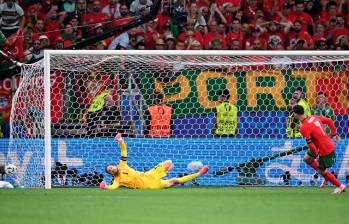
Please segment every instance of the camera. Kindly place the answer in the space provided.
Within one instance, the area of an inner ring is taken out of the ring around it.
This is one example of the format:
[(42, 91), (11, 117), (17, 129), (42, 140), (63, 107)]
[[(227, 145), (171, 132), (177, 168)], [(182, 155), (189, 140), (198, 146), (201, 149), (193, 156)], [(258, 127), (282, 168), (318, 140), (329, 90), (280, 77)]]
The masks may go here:
[(177, 1), (173, 1), (164, 6), (164, 10), (166, 13), (172, 20), (176, 25), (183, 24), (187, 22), (187, 13), (183, 4), (178, 0)]

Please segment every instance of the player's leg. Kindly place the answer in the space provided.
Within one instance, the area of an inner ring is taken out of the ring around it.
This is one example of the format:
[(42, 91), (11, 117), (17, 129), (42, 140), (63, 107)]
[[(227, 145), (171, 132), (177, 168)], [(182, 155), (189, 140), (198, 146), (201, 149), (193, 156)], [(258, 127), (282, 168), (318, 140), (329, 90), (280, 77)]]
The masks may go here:
[(151, 175), (157, 177), (159, 179), (160, 179), (166, 176), (169, 171), (173, 169), (174, 166), (171, 160), (167, 160), (159, 164), (152, 169), (144, 173), (147, 175)]
[[(304, 159), (305, 162), (315, 170), (318, 172), (319, 172), (318, 167), (318, 163), (316, 159), (316, 157), (312, 151), (310, 150), (308, 150), (308, 151), (305, 155), (303, 159)], [(327, 184), (327, 181), (324, 177), (322, 184), (321, 183), (320, 188), (324, 188)]]
[(332, 167), (335, 162), (336, 156), (335, 157), (335, 152), (333, 152), (323, 157), (319, 157), (319, 164), (318, 166), (319, 172), (326, 180), (330, 182), (334, 185), (336, 186), (336, 188), (334, 192), (336, 194), (338, 194), (346, 191), (346, 187), (326, 168), (328, 168)]
[(308, 150), (303, 159), (305, 162), (307, 164), (312, 167), (312, 168), (318, 172), (318, 163), (316, 159), (316, 155), (314, 155), (314, 153), (310, 150)]
[(201, 176), (207, 173), (208, 169), (209, 169), (208, 166), (204, 166), (199, 172), (189, 175), (178, 178), (173, 178), (169, 180), (166, 180), (162, 182), (163, 184), (163, 188), (169, 188), (175, 186), (179, 184), (183, 184)]

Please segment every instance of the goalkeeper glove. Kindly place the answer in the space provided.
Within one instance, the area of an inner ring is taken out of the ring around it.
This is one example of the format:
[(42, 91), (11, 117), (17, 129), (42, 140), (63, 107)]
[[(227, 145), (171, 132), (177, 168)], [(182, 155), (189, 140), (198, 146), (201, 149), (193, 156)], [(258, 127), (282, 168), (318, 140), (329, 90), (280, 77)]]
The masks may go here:
[(99, 186), (101, 190), (102, 189), (107, 189), (107, 184), (103, 181), (102, 181)]

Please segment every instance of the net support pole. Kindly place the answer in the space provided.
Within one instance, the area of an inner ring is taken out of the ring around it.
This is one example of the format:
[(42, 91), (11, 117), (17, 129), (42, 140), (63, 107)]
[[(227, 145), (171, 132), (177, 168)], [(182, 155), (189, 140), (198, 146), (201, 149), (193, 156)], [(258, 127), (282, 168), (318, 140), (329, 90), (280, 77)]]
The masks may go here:
[(50, 55), (48, 51), (45, 51), (44, 54), (44, 144), (45, 148), (44, 155), (44, 159), (45, 181), (45, 189), (51, 189), (51, 112), (50, 107), (51, 103), (50, 96)]

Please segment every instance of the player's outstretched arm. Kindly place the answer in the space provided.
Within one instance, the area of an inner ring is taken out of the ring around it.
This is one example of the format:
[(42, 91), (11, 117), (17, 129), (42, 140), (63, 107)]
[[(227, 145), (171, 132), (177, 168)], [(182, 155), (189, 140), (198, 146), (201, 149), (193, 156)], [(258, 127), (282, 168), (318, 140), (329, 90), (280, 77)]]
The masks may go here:
[(127, 149), (126, 144), (122, 137), (121, 133), (118, 133), (115, 137), (115, 141), (116, 139), (119, 143), (119, 145), (121, 153), (121, 160), (120, 162), (126, 163), (127, 159)]
[(116, 181), (114, 181), (112, 185), (107, 185), (103, 180), (100, 184), (100, 189), (109, 190), (115, 190), (119, 188), (119, 183)]

